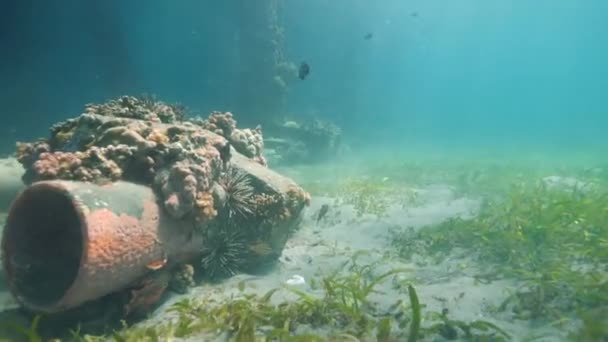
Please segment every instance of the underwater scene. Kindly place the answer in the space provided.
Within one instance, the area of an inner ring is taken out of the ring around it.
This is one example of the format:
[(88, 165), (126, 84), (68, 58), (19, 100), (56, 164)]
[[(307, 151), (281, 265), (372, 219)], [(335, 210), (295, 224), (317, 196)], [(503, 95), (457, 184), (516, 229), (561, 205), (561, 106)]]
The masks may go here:
[(237, 341), (318, 342), (325, 341), (608, 341), (608, 54), (608, 1), (357, 0), (65, 1), (5, 1), (0, 12), (0, 263), (0, 341)]

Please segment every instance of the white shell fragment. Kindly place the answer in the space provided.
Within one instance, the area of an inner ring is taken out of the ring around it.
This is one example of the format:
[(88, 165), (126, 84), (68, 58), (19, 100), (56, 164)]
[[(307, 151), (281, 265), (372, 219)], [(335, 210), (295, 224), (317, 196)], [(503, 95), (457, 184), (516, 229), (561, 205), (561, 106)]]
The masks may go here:
[(299, 275), (293, 275), (292, 277), (288, 279), (285, 283), (288, 285), (302, 285), (306, 283), (304, 277), (303, 277)]

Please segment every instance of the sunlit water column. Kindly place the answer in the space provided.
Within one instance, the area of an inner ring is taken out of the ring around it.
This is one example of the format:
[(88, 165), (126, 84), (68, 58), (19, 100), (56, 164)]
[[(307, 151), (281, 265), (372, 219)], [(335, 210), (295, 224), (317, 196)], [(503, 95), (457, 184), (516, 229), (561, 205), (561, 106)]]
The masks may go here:
[(235, 0), (236, 22), (237, 27), (238, 63), (239, 75), (236, 81), (236, 107), (242, 122), (253, 124), (271, 122), (273, 118), (283, 114), (288, 83), (295, 72), (287, 63), (283, 54), (284, 42), (284, 29), (281, 21), (282, 17), (283, 0), (261, 0), (257, 1), (243, 0)]
[(11, 202), (17, 194), (24, 186), (21, 180), (21, 176), (23, 172), (21, 165), (13, 158), (0, 158), (0, 232), (3, 221), (4, 215)]

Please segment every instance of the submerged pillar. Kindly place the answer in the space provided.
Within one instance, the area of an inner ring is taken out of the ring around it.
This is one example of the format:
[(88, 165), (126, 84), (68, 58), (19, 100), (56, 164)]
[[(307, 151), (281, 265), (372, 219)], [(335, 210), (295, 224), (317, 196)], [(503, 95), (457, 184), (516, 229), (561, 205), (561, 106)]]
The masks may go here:
[(266, 125), (284, 113), (289, 82), (295, 79), (296, 75), (295, 66), (287, 61), (284, 55), (284, 38), (285, 30), (282, 23), (282, 16), (283, 0), (263, 0), (259, 1), (237, 0), (235, 8), (238, 20), (237, 30), (239, 57), (238, 65), (240, 78), (236, 80), (237, 94), (237, 103), (236, 112), (245, 114), (241, 120), (246, 124), (258, 123)]

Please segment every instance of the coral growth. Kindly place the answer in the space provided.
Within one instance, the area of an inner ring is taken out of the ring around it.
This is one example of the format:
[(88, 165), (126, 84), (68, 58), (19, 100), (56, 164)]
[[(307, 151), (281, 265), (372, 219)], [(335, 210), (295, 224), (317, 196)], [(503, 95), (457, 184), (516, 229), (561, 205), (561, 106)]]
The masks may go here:
[[(264, 145), (261, 128), (251, 129), (237, 129), (232, 113), (213, 112), (204, 122), (177, 122), (184, 118), (183, 109), (158, 101), (153, 97), (145, 96), (141, 97), (123, 96), (103, 104), (88, 104), (82, 116), (54, 125), (51, 129), (50, 140), (18, 145), (17, 158), (26, 170), (24, 181), (28, 183), (40, 180), (59, 179), (101, 182), (123, 179), (149, 183), (160, 195), (165, 208), (172, 217), (182, 219), (189, 215), (201, 224), (212, 220), (221, 210), (229, 218), (250, 216), (254, 211), (253, 188), (244, 174), (227, 171), (230, 157), (230, 147), (263, 165), (267, 163), (262, 154)], [(218, 181), (223, 189), (224, 199), (216, 202), (217, 192), (212, 189)], [(227, 176), (220, 179), (222, 172)]]
[(291, 216), (289, 209), (284, 206), (282, 197), (276, 194), (271, 195), (264, 193), (254, 195), (255, 205), (259, 216), (262, 220), (261, 226), (273, 226), (281, 222), (288, 220)]
[(26, 169), (26, 172), (23, 177), (24, 182), (29, 183), (39, 180), (62, 179), (68, 179), (84, 181), (95, 181), (106, 180), (115, 181), (120, 179), (123, 173), (121, 164), (125, 162), (132, 152), (126, 145), (110, 146), (103, 148), (93, 147), (85, 152), (40, 152), (48, 149), (42, 144), (37, 145), (21, 144), (19, 148), (18, 155), (19, 160)]
[(261, 126), (259, 126), (254, 129), (236, 129), (237, 122), (234, 119), (232, 113), (213, 112), (208, 119), (197, 124), (206, 129), (222, 136), (229, 140), (232, 146), (240, 153), (248, 157), (253, 159), (262, 165), (266, 165), (266, 160), (263, 155), (264, 144)]
[(198, 165), (187, 162), (177, 162), (169, 168), (159, 172), (155, 180), (155, 186), (159, 189), (163, 196), (165, 209), (175, 218), (181, 218), (192, 211), (195, 206), (201, 207), (199, 201), (201, 197), (198, 192), (204, 191), (210, 188), (210, 181), (211, 171), (209, 165), (202, 164)]
[(310, 201), (310, 195), (301, 188), (295, 185), (290, 186), (285, 196), (281, 196), (277, 194), (272, 195), (264, 193), (256, 194), (253, 199), (259, 216), (262, 217), (262, 225), (274, 226), (296, 216), (304, 206), (308, 205)]
[(211, 113), (208, 119), (202, 123), (202, 127), (217, 134), (221, 135), (227, 138), (231, 136), (236, 129), (237, 122), (233, 119), (233, 114), (229, 112), (224, 113), (215, 111)]
[[(17, 149), (17, 157), (26, 170), (24, 180), (27, 184), (38, 180), (59, 179), (89, 181), (115, 181), (121, 179), (147, 183), (153, 186), (161, 196), (166, 209), (174, 218), (183, 218), (190, 214), (202, 223), (208, 221), (216, 215), (212, 197), (208, 193), (229, 160), (228, 141), (220, 136), (209, 133), (190, 123), (162, 124), (121, 118), (108, 112), (112, 106), (99, 105), (105, 110), (106, 117), (86, 114), (54, 126), (52, 130), (55, 134), (49, 141), (40, 141), (28, 144), (20, 144)], [(68, 152), (62, 148), (69, 144), (78, 136), (78, 146), (73, 152)]]
[(229, 138), (231, 143), (237, 151), (245, 155), (250, 158), (258, 158), (262, 156), (264, 144), (263, 141), (262, 131), (260, 125), (254, 129), (236, 129)]
[(184, 120), (185, 116), (185, 108), (180, 105), (172, 105), (157, 101), (154, 96), (143, 95), (139, 97), (127, 96), (123, 96), (118, 99), (112, 100), (102, 104), (87, 104), (85, 107), (85, 114), (96, 114), (100, 115), (135, 119), (153, 122), (172, 123)]
[(287, 196), (286, 201), (287, 207), (294, 211), (298, 208), (302, 207), (302, 205), (309, 205), (311, 198), (310, 194), (300, 187), (294, 184), (292, 184), (289, 188), (286, 194)]
[(178, 293), (183, 294), (187, 292), (189, 288), (193, 287), (195, 285), (194, 276), (195, 271), (193, 266), (189, 264), (181, 264), (174, 270), (173, 275), (170, 282), (170, 289)]
[(155, 129), (150, 132), (146, 138), (146, 140), (151, 141), (157, 144), (165, 144), (169, 143), (169, 138), (166, 133), (156, 129)]
[(326, 160), (334, 157), (346, 148), (341, 144), (341, 137), (342, 133), (340, 128), (331, 122), (317, 119), (300, 121), (286, 120), (281, 124), (270, 128), (272, 136), (266, 140), (267, 146), (270, 151), (275, 154), (274, 159), (292, 163), (296, 163), (318, 161)]
[(214, 199), (213, 195), (209, 192), (198, 192), (196, 202), (196, 209), (195, 217), (196, 221), (200, 223), (204, 223), (208, 222), (217, 216), (217, 211), (214, 206)]
[(16, 154), (16, 158), (19, 163), (27, 170), (31, 168), (38, 159), (41, 154), (51, 152), (51, 147), (48, 141), (41, 140), (31, 143), (17, 143)]

